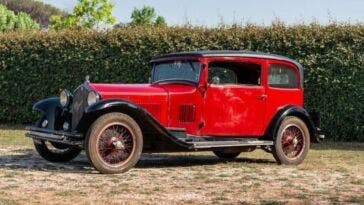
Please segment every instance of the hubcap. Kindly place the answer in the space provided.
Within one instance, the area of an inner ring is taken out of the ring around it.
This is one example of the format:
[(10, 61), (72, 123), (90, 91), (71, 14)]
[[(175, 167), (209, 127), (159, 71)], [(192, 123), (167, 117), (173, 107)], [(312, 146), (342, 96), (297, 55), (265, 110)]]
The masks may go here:
[(294, 125), (289, 125), (284, 128), (284, 129), (282, 133), (282, 142), (281, 140), (282, 145), (282, 149), (284, 153), (288, 158), (293, 159), (297, 158), (302, 152), (305, 146), (304, 135), (303, 131), (298, 127)]
[(114, 123), (116, 124), (111, 124), (105, 127), (98, 137), (98, 153), (104, 162), (110, 165), (118, 165), (126, 162), (132, 154), (134, 146), (133, 137), (128, 127), (120, 123)]

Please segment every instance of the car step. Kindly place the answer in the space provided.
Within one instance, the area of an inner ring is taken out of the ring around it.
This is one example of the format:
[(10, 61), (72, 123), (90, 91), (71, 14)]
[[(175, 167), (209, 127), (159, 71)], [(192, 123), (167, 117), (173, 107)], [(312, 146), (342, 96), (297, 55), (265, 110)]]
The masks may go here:
[(216, 148), (231, 147), (235, 147), (254, 146), (271, 146), (273, 145), (273, 141), (268, 141), (252, 139), (248, 139), (250, 140), (238, 140), (224, 141), (206, 141), (190, 142), (191, 145), (192, 143), (192, 148), (198, 149), (207, 148)]

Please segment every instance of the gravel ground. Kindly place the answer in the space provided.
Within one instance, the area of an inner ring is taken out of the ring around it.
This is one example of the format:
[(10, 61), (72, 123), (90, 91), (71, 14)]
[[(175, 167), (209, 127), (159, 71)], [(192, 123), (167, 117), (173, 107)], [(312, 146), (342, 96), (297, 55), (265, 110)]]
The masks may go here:
[(210, 152), (159, 154), (144, 154), (136, 167), (124, 174), (112, 175), (101, 175), (91, 167), (83, 153), (72, 162), (60, 164), (46, 162), (34, 150), (29, 139), (23, 138), (23, 131), (13, 128), (6, 130), (0, 126), (0, 205), (27, 204), (193, 204), (342, 204), (364, 204), (364, 143), (326, 143), (314, 146), (310, 151), (306, 160), (300, 166), (280, 166), (276, 164), (271, 154), (258, 150), (248, 153), (242, 153), (237, 159), (229, 161), (218, 159)]

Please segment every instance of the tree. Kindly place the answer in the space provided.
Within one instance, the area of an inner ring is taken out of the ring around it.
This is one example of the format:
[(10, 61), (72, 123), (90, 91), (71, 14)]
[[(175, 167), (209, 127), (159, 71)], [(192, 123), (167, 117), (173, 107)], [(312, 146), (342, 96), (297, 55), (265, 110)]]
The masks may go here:
[(112, 9), (114, 8), (114, 4), (107, 1), (109, 0), (78, 0), (78, 2), (73, 9), (73, 13), (67, 16), (62, 16), (56, 15), (51, 17), (51, 28), (57, 30), (61, 29), (77, 27), (92, 28), (97, 27), (102, 25), (100, 24), (114, 24), (116, 20), (112, 13)]
[(161, 26), (167, 25), (166, 24), (165, 18), (161, 16), (157, 16), (156, 12), (154, 8), (149, 6), (143, 6), (143, 8), (141, 9), (134, 8), (132, 12), (131, 17), (132, 20), (131, 25), (138, 26), (150, 26), (154, 25)]
[(0, 4), (2, 4), (8, 8), (8, 9), (14, 11), (16, 15), (17, 14), (21, 12), (28, 13), (31, 17), (33, 19), (37, 22), (43, 27), (47, 28), (49, 24), (49, 20), (52, 15), (56, 15), (65, 16), (68, 14), (66, 12), (62, 11), (57, 8), (39, 1), (33, 0), (0, 0)]
[(36, 23), (28, 14), (21, 12), (19, 12), (17, 16), (13, 11), (9, 10), (4, 6), (0, 4), (0, 32), (12, 31), (17, 30), (24, 30), (39, 29), (39, 24)]

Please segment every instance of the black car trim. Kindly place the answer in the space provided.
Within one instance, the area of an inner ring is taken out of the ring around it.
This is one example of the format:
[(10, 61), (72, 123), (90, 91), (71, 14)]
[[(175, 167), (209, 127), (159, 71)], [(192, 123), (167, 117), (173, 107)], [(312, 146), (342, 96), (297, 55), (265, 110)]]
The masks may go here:
[(318, 132), (318, 127), (316, 127), (314, 122), (313, 122), (312, 118), (308, 112), (304, 108), (292, 105), (288, 105), (278, 111), (271, 121), (266, 131), (265, 136), (268, 137), (275, 137), (281, 123), (285, 117), (290, 116), (295, 116), (303, 120), (306, 124), (309, 130), (312, 142), (316, 142), (317, 143), (322, 141)]
[(48, 129), (44, 128), (34, 127), (36, 126), (32, 126), (30, 127), (26, 127), (27, 133), (26, 131), (26, 136), (34, 139), (51, 141), (52, 142), (57, 142), (70, 145), (82, 145), (83, 143), (83, 135), (79, 133), (74, 133), (61, 131)]
[(62, 107), (60, 103), (60, 101), (58, 97), (51, 97), (39, 101), (33, 105), (33, 110), (35, 110), (42, 111), (44, 115), (48, 122), (48, 124), (47, 128), (52, 129), (54, 129), (54, 125), (56, 120), (56, 110), (57, 108), (61, 109)]
[(84, 130), (92, 124), (97, 118), (103, 114), (110, 112), (121, 112), (127, 114), (131, 117), (138, 122), (139, 126), (143, 127), (144, 129), (147, 128), (152, 132), (169, 140), (180, 146), (187, 148), (191, 147), (191, 145), (179, 140), (154, 118), (150, 113), (140, 106), (135, 104), (131, 101), (118, 99), (109, 99), (107, 100), (102, 100), (90, 106), (85, 109), (84, 115), (80, 122), (79, 129)]

